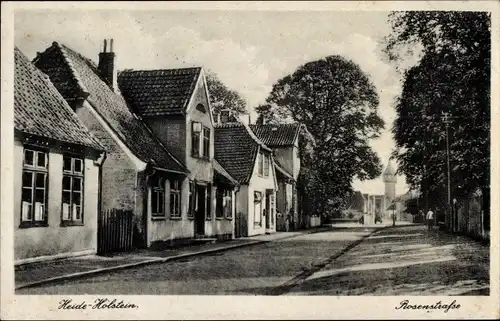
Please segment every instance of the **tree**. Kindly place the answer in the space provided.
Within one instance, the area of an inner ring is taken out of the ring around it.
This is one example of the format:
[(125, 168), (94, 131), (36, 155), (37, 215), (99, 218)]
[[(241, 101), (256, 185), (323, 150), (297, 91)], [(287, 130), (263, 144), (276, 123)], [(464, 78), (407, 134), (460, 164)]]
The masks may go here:
[(330, 56), (323, 59), (311, 62), (301, 66), (292, 74), (278, 80), (264, 104), (255, 108), (260, 117), (265, 117), (267, 121), (293, 120), (304, 124), (315, 141), (314, 156), (309, 160), (301, 161), (302, 181), (305, 182), (304, 191), (313, 201), (316, 213), (321, 214), (328, 210), (337, 210), (345, 205), (345, 200), (350, 194), (352, 181), (356, 178), (362, 180), (375, 178), (381, 174), (382, 167), (378, 157), (368, 144), (369, 140), (379, 136), (384, 123), (377, 113), (379, 101), (376, 89), (367, 76), (355, 63), (340, 56)]
[(230, 109), (237, 115), (243, 114), (247, 112), (246, 106), (246, 101), (242, 98), (240, 94), (234, 90), (229, 89), (226, 85), (222, 83), (218, 77), (214, 72), (208, 71), (206, 76), (206, 80), (209, 94), (210, 98), (210, 102), (213, 112), (218, 113), (222, 109)]
[(489, 187), (490, 148), (490, 15), (482, 12), (397, 12), (390, 15), (393, 32), (387, 37), (386, 54), (393, 61), (398, 62), (406, 58), (401, 47), (422, 48), (421, 59), (418, 63), (403, 74), (403, 90), (396, 103), (397, 116), (392, 131), (396, 140), (397, 150), (392, 154), (399, 162), (399, 170), (406, 175), (409, 185), (424, 192), (430, 192), (435, 199), (430, 201), (438, 206), (446, 206), (446, 184), (447, 178), (446, 129), (441, 112), (448, 112), (451, 116), (448, 133), (449, 141), (452, 195), (457, 198), (469, 193), (475, 189)]

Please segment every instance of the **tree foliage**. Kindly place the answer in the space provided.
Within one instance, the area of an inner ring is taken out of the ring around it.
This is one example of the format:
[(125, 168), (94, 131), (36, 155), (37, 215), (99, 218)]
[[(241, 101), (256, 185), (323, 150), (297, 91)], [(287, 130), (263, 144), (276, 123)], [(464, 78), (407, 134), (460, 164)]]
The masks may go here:
[(362, 180), (375, 178), (380, 175), (382, 168), (378, 157), (368, 144), (370, 139), (378, 137), (385, 122), (377, 115), (379, 100), (377, 91), (368, 77), (355, 63), (340, 56), (330, 56), (323, 59), (307, 63), (301, 66), (292, 74), (278, 80), (264, 104), (256, 108), (257, 113), (268, 121), (277, 121), (292, 120), (305, 124), (315, 143), (313, 157), (301, 161), (301, 180), (304, 184), (304, 191), (312, 198), (315, 205), (314, 211), (321, 213), (327, 210), (337, 210), (345, 206), (345, 200), (350, 195), (352, 181), (356, 178)]
[(247, 112), (247, 106), (246, 101), (242, 98), (240, 94), (234, 90), (228, 88), (218, 77), (214, 72), (209, 71), (206, 76), (206, 80), (209, 94), (210, 98), (210, 102), (213, 112), (218, 113), (222, 109), (230, 109), (237, 115), (243, 114)]
[(419, 44), (422, 49), (422, 58), (416, 65), (404, 72), (403, 89), (396, 103), (397, 117), (392, 130), (396, 141), (397, 149), (393, 154), (399, 162), (399, 171), (405, 174), (410, 186), (435, 195), (445, 196), (447, 177), (446, 127), (442, 113), (446, 112), (451, 115), (448, 132), (452, 192), (455, 198), (489, 185), (490, 151), (490, 20), (489, 14), (478, 12), (435, 12), (401, 12), (393, 13), (390, 18), (393, 31), (387, 38), (386, 54), (394, 61), (404, 59), (403, 47), (414, 47)]

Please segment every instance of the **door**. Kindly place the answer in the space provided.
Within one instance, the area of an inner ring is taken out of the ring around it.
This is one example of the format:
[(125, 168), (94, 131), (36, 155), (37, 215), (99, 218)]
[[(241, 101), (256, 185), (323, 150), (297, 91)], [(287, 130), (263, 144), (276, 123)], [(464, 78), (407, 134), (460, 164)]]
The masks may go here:
[(200, 235), (204, 235), (205, 233), (205, 204), (206, 186), (202, 185), (196, 185), (196, 189), (197, 205), (195, 213), (195, 234)]

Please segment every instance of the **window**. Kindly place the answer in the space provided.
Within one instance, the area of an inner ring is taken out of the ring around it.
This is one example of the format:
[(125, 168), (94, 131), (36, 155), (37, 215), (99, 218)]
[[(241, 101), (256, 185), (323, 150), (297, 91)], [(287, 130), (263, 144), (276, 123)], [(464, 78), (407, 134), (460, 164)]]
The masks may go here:
[(224, 216), (224, 189), (222, 188), (217, 188), (216, 193), (216, 218), (223, 218)]
[(263, 176), (263, 154), (261, 153), (258, 154), (258, 160), (257, 158), (258, 164), (258, 174), (259, 176)]
[(48, 154), (45, 152), (28, 149), (24, 149), (24, 155), (22, 181), (22, 198), (21, 221), (21, 227), (38, 226), (47, 226), (47, 211), (46, 213), (48, 188), (47, 182), (48, 174), (47, 168), (48, 166)]
[(254, 225), (262, 226), (262, 218), (261, 220), (262, 214), (262, 193), (257, 191), (255, 192), (254, 193)]
[(197, 110), (201, 112), (206, 113), (206, 107), (205, 109), (204, 105), (200, 104), (199, 103), (196, 107)]
[(206, 188), (205, 199), (206, 218), (206, 220), (211, 220), (211, 211), (212, 207), (211, 194), (211, 184), (209, 183)]
[(225, 189), (221, 187), (217, 189), (216, 196), (216, 217), (219, 218), (223, 218), (232, 219), (232, 191), (229, 189)]
[(223, 201), (224, 214), (227, 219), (232, 219), (232, 191), (230, 190), (224, 190), (224, 203)]
[(83, 166), (84, 162), (83, 159), (67, 156), (63, 156), (63, 170), (62, 193), (62, 221), (63, 225), (70, 224), (83, 224), (83, 212), (82, 208), (83, 202), (83, 191), (84, 173)]
[(165, 191), (164, 186), (165, 180), (160, 177), (156, 177), (154, 183), (152, 187), (151, 204), (152, 217), (165, 217)]
[(210, 130), (208, 127), (204, 127), (203, 130), (203, 152), (202, 157), (207, 158), (211, 157), (210, 156)]
[(191, 140), (191, 153), (193, 157), (199, 157), (200, 153), (200, 138), (201, 130), (197, 127), (199, 127), (200, 123), (192, 122), (192, 128), (191, 135), (192, 133)]
[(188, 217), (194, 217), (195, 212), (196, 208), (196, 202), (195, 204), (196, 199), (195, 190), (195, 185), (193, 181), (189, 181), (189, 196), (188, 213)]
[(174, 180), (170, 182), (170, 217), (173, 218), (180, 218), (181, 216), (181, 197), (180, 182), (176, 180)]
[(263, 155), (263, 171), (264, 177), (268, 177), (269, 175), (269, 164), (270, 166), (269, 157), (267, 155)]

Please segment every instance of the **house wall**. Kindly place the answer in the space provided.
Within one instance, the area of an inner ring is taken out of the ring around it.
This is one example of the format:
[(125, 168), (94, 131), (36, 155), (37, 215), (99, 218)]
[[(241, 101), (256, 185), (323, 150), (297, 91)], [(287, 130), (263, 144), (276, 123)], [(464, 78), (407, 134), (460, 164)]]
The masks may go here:
[(215, 197), (218, 186), (212, 187), (213, 193), (212, 212), (212, 220), (206, 222), (205, 231), (206, 229), (206, 235), (226, 239), (230, 239), (234, 238), (235, 212), (236, 205), (235, 194), (234, 189), (232, 192), (232, 219), (222, 218), (215, 218), (216, 208), (216, 199)]
[(186, 152), (187, 152), (185, 143), (186, 139), (186, 118), (183, 116), (176, 116), (160, 117), (147, 118), (144, 119), (153, 131), (173, 155), (181, 161), (186, 161)]
[[(193, 180), (200, 180), (206, 182), (213, 182), (213, 168), (212, 164), (214, 153), (214, 130), (210, 115), (211, 115), (209, 102), (205, 92), (204, 82), (201, 76), (193, 93), (192, 99), (188, 107), (188, 112), (186, 116), (186, 133), (185, 137), (186, 155), (182, 158), (186, 160), (186, 165), (190, 172), (190, 178)], [(192, 133), (191, 122), (202, 122), (202, 125), (210, 129), (210, 151), (208, 159), (203, 159), (192, 157), (191, 152), (192, 145), (191, 142)], [(195, 108), (200, 104), (206, 108), (206, 112), (204, 113)]]
[[(266, 201), (266, 189), (270, 189), (274, 190), (275, 200), (276, 198), (276, 187), (275, 173), (274, 166), (270, 165), (269, 177), (260, 177), (258, 173), (258, 166), (257, 161), (254, 164), (253, 174), (248, 187), (248, 236), (263, 234), (267, 233), (266, 232), (266, 219), (263, 215), (261, 218), (261, 226), (254, 224), (254, 192), (259, 190), (262, 194), (262, 196), (261, 213), (265, 207)], [(276, 232), (276, 203), (275, 201), (273, 218), (274, 224), (272, 224), (270, 229), (267, 230), (267, 232)]]
[(189, 180), (184, 178), (182, 182), (181, 199), (181, 218), (171, 218), (169, 213), (170, 205), (170, 180), (167, 179), (165, 183), (165, 200), (166, 218), (152, 218), (151, 213), (151, 188), (147, 187), (147, 209), (148, 235), (148, 246), (155, 242), (172, 240), (177, 239), (192, 238), (194, 235), (194, 220), (188, 219), (187, 214), (188, 208), (189, 186)]
[(106, 124), (104, 119), (98, 115), (91, 105), (87, 101), (76, 104), (76, 113), (78, 117), (90, 131), (101, 143), (105, 147), (107, 156), (102, 168), (102, 210), (105, 211), (113, 209), (130, 210), (134, 212), (134, 222), (136, 230), (136, 241), (143, 245), (145, 238), (145, 230), (143, 214), (144, 212), (144, 199), (145, 187), (141, 185), (141, 175), (138, 167), (146, 165), (132, 155), (125, 152), (124, 148)]
[(83, 211), (84, 226), (61, 226), (62, 182), (63, 155), (58, 152), (50, 152), (48, 164), (48, 202), (47, 206), (48, 220), (48, 227), (38, 227), (20, 228), (21, 216), (21, 203), (23, 160), (23, 145), (16, 141), (14, 145), (14, 177), (18, 178), (14, 180), (14, 244), (15, 260), (19, 260), (44, 256), (67, 256), (79, 253), (90, 254), (96, 252), (97, 244), (98, 184), (99, 167), (90, 159), (85, 159)]

